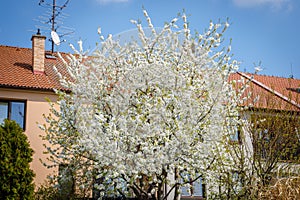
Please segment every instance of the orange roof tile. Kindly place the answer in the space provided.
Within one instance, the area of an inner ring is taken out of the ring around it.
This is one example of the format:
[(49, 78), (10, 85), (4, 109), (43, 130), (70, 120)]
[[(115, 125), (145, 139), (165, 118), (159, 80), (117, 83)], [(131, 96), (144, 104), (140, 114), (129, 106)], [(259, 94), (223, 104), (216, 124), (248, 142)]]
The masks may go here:
[(0, 46), (0, 56), (1, 54), (0, 63), (0, 87), (18, 88), (31, 89), (48, 90), (59, 89), (65, 89), (59, 84), (59, 79), (56, 73), (53, 69), (54, 65), (59, 69), (63, 72), (63, 65), (59, 58), (45, 58), (45, 74), (34, 74), (32, 70), (32, 49), (6, 46)]
[(270, 76), (254, 74), (244, 73), (238, 72), (231, 75), (229, 80), (238, 80), (243, 78), (247, 81), (250, 81), (249, 88), (245, 91), (245, 95), (250, 92), (252, 96), (243, 104), (248, 106), (252, 104), (253, 107), (257, 108), (268, 109), (283, 110), (287, 110), (300, 111), (300, 80), (298, 79)]
[[(24, 48), (5, 46), (0, 45), (0, 87), (11, 88), (17, 88), (43, 90), (64, 89), (60, 84), (59, 78), (53, 68), (54, 65), (64, 76), (68, 76), (62, 62), (59, 58), (45, 58), (45, 74), (34, 74), (32, 68), (32, 49), (28, 48)], [(279, 109), (300, 111), (300, 80), (298, 79), (286, 78), (244, 73), (238, 72), (231, 75), (229, 80), (237, 80), (243, 77), (245, 80), (251, 80), (250, 86), (245, 93), (251, 92), (252, 96), (249, 100), (245, 102), (245, 105), (250, 105), (256, 97), (259, 97), (257, 101), (252, 105), (257, 108)], [(64, 57), (68, 54), (62, 54)]]

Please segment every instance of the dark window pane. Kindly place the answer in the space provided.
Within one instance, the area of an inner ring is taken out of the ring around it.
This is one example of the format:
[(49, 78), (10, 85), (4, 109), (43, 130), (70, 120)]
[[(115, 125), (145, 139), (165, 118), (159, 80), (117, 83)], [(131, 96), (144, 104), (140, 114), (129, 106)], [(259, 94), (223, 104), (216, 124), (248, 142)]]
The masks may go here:
[(10, 119), (15, 121), (19, 124), (21, 128), (24, 128), (24, 124), (25, 110), (25, 106), (24, 102), (11, 102), (11, 110)]
[(5, 118), (6, 119), (8, 116), (8, 102), (0, 102), (0, 124), (2, 124)]

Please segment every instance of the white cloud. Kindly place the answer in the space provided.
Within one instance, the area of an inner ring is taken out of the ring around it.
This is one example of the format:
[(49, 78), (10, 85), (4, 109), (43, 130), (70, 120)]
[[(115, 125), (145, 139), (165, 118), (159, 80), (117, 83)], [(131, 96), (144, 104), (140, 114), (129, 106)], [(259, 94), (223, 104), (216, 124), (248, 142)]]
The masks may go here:
[(99, 3), (102, 4), (117, 3), (122, 3), (130, 1), (128, 0), (95, 0)]
[(267, 6), (271, 7), (271, 9), (275, 11), (282, 10), (286, 10), (290, 11), (292, 8), (292, 4), (291, 0), (231, 0), (235, 3), (234, 4), (240, 7), (252, 7), (263, 6)]

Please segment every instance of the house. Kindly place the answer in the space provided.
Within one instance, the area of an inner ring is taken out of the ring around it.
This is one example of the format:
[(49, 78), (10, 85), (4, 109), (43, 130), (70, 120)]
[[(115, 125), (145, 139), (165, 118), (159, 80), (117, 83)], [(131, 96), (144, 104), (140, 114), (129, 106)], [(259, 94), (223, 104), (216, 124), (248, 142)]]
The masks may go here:
[(229, 80), (236, 80), (243, 79), (250, 82), (249, 87), (245, 93), (251, 92), (251, 98), (244, 102), (244, 106), (260, 109), (266, 109), (287, 110), (291, 110), (299, 112), (300, 110), (300, 81), (299, 79), (270, 76), (238, 72), (231, 75)]
[[(238, 72), (230, 75), (229, 80), (235, 82), (234, 87), (238, 91), (246, 82), (248, 86), (241, 97), (242, 100), (245, 96), (245, 101), (240, 102), (241, 109), (239, 116), (247, 122), (251, 122), (252, 127), (244, 124), (241, 129), (237, 128), (237, 134), (231, 138), (233, 144), (237, 145), (236, 147), (244, 150), (240, 151), (234, 151), (237, 158), (243, 158), (240, 163), (235, 159), (236, 167), (241, 171), (233, 172), (232, 179), (236, 179), (234, 184), (225, 189), (234, 190), (238, 182), (238, 173), (244, 173), (242, 164), (247, 163), (247, 170), (251, 169), (254, 174), (263, 176), (268, 175), (275, 176), (271, 178), (268, 176), (269, 181), (276, 181), (277, 177), (286, 175), (288, 170), (290, 173), (292, 168), (299, 170), (299, 164), (300, 147), (300, 79), (295, 79)], [(199, 199), (209, 192), (205, 191), (206, 186), (201, 178), (201, 182), (194, 182), (190, 187), (189, 192), (185, 186), (180, 196), (184, 199)], [(241, 182), (249, 184), (250, 176)], [(216, 186), (217, 194), (221, 187)], [(259, 169), (257, 174), (254, 169)], [(218, 197), (221, 199), (224, 197)]]
[[(49, 107), (48, 103), (45, 99), (47, 98), (54, 102), (58, 99), (53, 89), (64, 90), (60, 83), (57, 75), (53, 68), (55, 65), (59, 72), (66, 75), (63, 64), (56, 53), (45, 51), (45, 41), (46, 37), (38, 33), (32, 36), (32, 49), (6, 46), (0, 46), (0, 123), (6, 118), (16, 120), (24, 130), (35, 153), (31, 165), (32, 168), (36, 174), (35, 183), (37, 186), (41, 184), (45, 181), (47, 175), (53, 172), (53, 170), (45, 168), (39, 159), (45, 160), (43, 141), (42, 142), (40, 135), (44, 135), (43, 131), (38, 128), (37, 123), (44, 123), (43, 114), (49, 113)], [(247, 111), (254, 112), (266, 112), (267, 110), (284, 111), (289, 111), (300, 114), (300, 79), (285, 78), (238, 72), (230, 76), (230, 80), (237, 80), (242, 78), (246, 81), (250, 82), (248, 90), (252, 92), (252, 98), (244, 101), (242, 106), (247, 106)], [(184, 191), (181, 195), (187, 198), (194, 196), (203, 196), (204, 192), (204, 187), (199, 184), (193, 185), (200, 188)], [(190, 195), (189, 191), (196, 192)], [(66, 54), (61, 55), (66, 56)]]
[(33, 160), (31, 167), (34, 171), (36, 175), (34, 181), (37, 186), (41, 184), (45, 181), (47, 175), (52, 172), (52, 170), (46, 169), (40, 161), (40, 159), (45, 159), (43, 143), (40, 136), (44, 133), (38, 127), (37, 123), (44, 123), (43, 114), (49, 113), (49, 105), (45, 98), (47, 98), (55, 102), (57, 97), (56, 96), (53, 89), (63, 89), (60, 85), (59, 80), (53, 68), (54, 64), (61, 72), (62, 64), (55, 54), (45, 51), (45, 41), (46, 37), (38, 34), (32, 36), (32, 49), (7, 46), (0, 46), (0, 123), (6, 118), (14, 120), (23, 128), (29, 140), (31, 146), (34, 151)]

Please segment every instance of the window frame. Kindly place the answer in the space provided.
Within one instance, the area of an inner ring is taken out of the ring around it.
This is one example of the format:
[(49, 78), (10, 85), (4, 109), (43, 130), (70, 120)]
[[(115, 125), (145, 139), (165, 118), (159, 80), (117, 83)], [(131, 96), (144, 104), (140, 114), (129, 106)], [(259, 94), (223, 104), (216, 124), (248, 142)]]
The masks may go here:
[[(0, 98), (0, 102), (3, 103), (7, 103), (8, 105), (8, 110), (7, 117), (5, 119), (13, 120), (11, 118), (12, 112), (11, 114), (12, 110), (12, 103), (23, 103), (24, 105), (24, 111), (23, 122), (23, 126), (22, 128), (20, 124), (19, 124), (21, 128), (25, 131), (26, 127), (26, 123), (27, 109), (27, 100), (17, 99), (6, 99)], [(0, 123), (2, 123), (1, 121)]]

